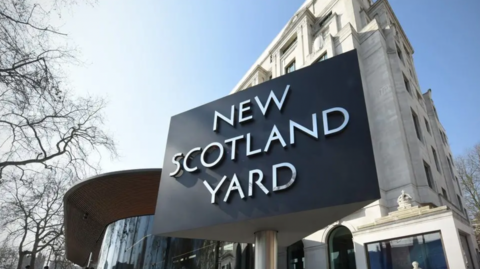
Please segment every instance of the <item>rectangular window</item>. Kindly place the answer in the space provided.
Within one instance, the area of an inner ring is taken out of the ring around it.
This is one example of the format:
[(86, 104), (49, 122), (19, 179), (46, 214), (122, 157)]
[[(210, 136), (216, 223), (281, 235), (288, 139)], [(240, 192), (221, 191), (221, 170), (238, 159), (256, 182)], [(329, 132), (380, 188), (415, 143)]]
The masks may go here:
[(428, 120), (425, 118), (424, 119), (426, 128), (428, 133), (431, 134), (431, 132)]
[(407, 92), (411, 94), (411, 87), (408, 79), (404, 74), (403, 76), (405, 85)]
[(463, 196), (461, 186), (457, 177), (455, 177), (455, 181), (456, 181), (459, 192), (461, 196)]
[(442, 189), (442, 193), (444, 197), (448, 200), (448, 196), (446, 191), (443, 187)]
[(412, 110), (411, 113), (412, 111), (412, 116), (414, 123), (415, 128), (417, 136), (420, 141), (423, 141), (422, 138), (421, 128), (420, 127), (417, 114)]
[(410, 54), (407, 49), (405, 45), (403, 45), (405, 53), (406, 58), (409, 59), (410, 57), (409, 58)]
[(431, 148), (434, 159), (436, 166), (438, 172), (441, 173), (441, 171), (439, 162), (436, 151), (433, 147)]
[(326, 22), (332, 17), (332, 12), (329, 12), (321, 21), (319, 24), (319, 26), (321, 29), (324, 25), (325, 27)]
[(327, 59), (327, 53), (324, 53), (323, 55), (318, 58), (317, 62), (319, 62), (323, 61)]
[(451, 178), (453, 181), (454, 175), (451, 161), (449, 157), (447, 157), (447, 161), (449, 166), (449, 170), (451, 174)]
[(296, 36), (293, 38), (288, 42), (287, 42), (281, 50), (281, 53), (282, 55), (286, 52), (292, 47), (293, 47), (294, 44), (296, 44), (297, 38), (297, 36)]
[(442, 142), (446, 145), (447, 144), (446, 137), (445, 133), (442, 131), (440, 131), (441, 136), (442, 140)]
[(430, 166), (424, 161), (424, 167), (427, 179), (428, 186), (432, 189), (434, 189), (433, 179)]
[(426, 234), (414, 235), (406, 237), (386, 240), (380, 242), (370, 243), (366, 244), (368, 264), (370, 265), (369, 268), (375, 269), (412, 268), (411, 263), (416, 260), (419, 264), (418, 268), (427, 269), (431, 269), (448, 268), (446, 260), (440, 232), (435, 232)]
[(463, 205), (461, 199), (459, 195), (457, 195), (458, 204), (461, 210), (463, 211)]
[(285, 69), (285, 74), (287, 74), (292, 72), (296, 70), (295, 67), (295, 61), (294, 61), (288, 65)]
[(398, 44), (396, 47), (398, 56), (401, 61), (404, 62), (403, 55), (401, 50), (398, 46)]

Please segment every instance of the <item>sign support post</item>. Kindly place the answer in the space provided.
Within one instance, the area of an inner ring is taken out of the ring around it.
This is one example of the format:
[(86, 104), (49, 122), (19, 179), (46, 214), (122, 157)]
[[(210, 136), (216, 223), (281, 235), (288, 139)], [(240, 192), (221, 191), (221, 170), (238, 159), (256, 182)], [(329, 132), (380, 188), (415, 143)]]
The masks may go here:
[(277, 269), (277, 257), (278, 253), (277, 235), (277, 231), (267, 230), (261, 231), (255, 233), (255, 268), (268, 269)]

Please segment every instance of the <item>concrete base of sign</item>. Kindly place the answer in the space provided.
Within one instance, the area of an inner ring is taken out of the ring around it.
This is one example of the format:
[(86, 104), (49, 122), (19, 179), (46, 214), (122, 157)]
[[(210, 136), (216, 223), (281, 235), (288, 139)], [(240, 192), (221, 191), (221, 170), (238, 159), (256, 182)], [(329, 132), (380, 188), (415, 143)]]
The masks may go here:
[(277, 251), (278, 247), (277, 240), (277, 231), (266, 230), (268, 231), (262, 231), (255, 233), (255, 268), (273, 269), (277, 269)]

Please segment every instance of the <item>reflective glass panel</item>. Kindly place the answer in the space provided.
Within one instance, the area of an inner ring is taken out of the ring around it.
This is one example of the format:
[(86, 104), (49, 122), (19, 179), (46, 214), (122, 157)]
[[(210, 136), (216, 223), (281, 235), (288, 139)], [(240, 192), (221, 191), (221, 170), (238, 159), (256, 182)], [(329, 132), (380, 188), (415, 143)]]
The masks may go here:
[(368, 253), (369, 265), (371, 269), (412, 269), (414, 261), (418, 263), (418, 267), (424, 269), (446, 269), (447, 267), (441, 238), (441, 234), (437, 232), (428, 234), (418, 235), (372, 243), (366, 245)]

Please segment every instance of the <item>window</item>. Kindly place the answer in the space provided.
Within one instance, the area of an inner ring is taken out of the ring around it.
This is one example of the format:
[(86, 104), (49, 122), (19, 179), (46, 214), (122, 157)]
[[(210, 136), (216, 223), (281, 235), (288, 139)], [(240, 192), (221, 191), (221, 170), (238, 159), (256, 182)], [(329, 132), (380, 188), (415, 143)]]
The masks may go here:
[(414, 111), (412, 109), (411, 113), (412, 111), (412, 116), (414, 123), (415, 128), (418, 139), (422, 141), (422, 136), (420, 127), (418, 119), (418, 117)]
[(292, 72), (296, 70), (295, 67), (295, 59), (293, 62), (288, 65), (285, 69), (285, 74), (291, 73)]
[(294, 44), (296, 44), (297, 38), (297, 36), (294, 36), (291, 40), (287, 42), (281, 50), (281, 53), (282, 55), (286, 52), (292, 47), (293, 47)]
[(330, 269), (342, 269), (355, 268), (356, 264), (355, 259), (355, 254), (352, 234), (349, 229), (343, 226), (338, 226), (331, 232), (328, 238), (328, 257), (329, 261)]
[(424, 119), (426, 128), (428, 133), (431, 134), (429, 123), (427, 119), (425, 117)]
[(463, 205), (461, 199), (459, 195), (457, 195), (458, 204), (461, 210), (463, 211)]
[(436, 166), (438, 172), (441, 173), (441, 171), (439, 162), (436, 151), (433, 147), (431, 148), (434, 159)]
[(270, 75), (269, 78), (270, 81), (272, 79), (272, 75)]
[(455, 167), (455, 165), (453, 161), (453, 159), (450, 153), (449, 155), (451, 161), (452, 159), (452, 166)]
[(452, 181), (454, 177), (453, 168), (452, 170), (452, 165), (451, 161), (449, 157), (447, 157), (447, 161), (449, 166), (449, 170), (451, 174), (452, 179)]
[(319, 26), (321, 29), (324, 25), (325, 27), (326, 22), (332, 17), (332, 12), (329, 12), (321, 21), (319, 24)]
[(405, 53), (406, 58), (409, 59), (410, 57), (409, 58), (410, 55), (405, 45), (403, 45)]
[(410, 83), (408, 79), (405, 75), (403, 75), (404, 79), (404, 81), (407, 92), (411, 94), (411, 88)]
[(442, 194), (448, 201), (448, 196), (446, 191), (443, 187), (442, 189)]
[(440, 131), (441, 136), (442, 140), (445, 145), (447, 144), (447, 141), (445, 133), (442, 131)]
[(403, 55), (401, 50), (398, 46), (398, 44), (396, 47), (398, 56), (401, 61), (404, 62)]
[(471, 252), (469, 240), (468, 241), (467, 236), (461, 233), (459, 235), (462, 247), (463, 252), (464, 254), (464, 258), (467, 259), (466, 264), (471, 266), (467, 267), (470, 268), (475, 268), (474, 266), (473, 259), (471, 253), (473, 252)]
[(270, 63), (272, 63), (272, 55), (270, 55)]
[(419, 263), (419, 268), (426, 269), (448, 268), (446, 261), (440, 232), (436, 232), (426, 234), (414, 235), (406, 237), (386, 240), (384, 241), (366, 244), (368, 264), (370, 265), (369, 268), (376, 269), (408, 268), (412, 268), (411, 264), (415, 261)]
[(461, 188), (459, 181), (457, 177), (455, 177), (455, 181), (456, 181), (459, 192), (461, 196), (463, 196)]
[(293, 244), (288, 247), (287, 248), (287, 262), (288, 260), (287, 268), (290, 269), (298, 269), (305, 268), (304, 263), (304, 246), (302, 240), (300, 240)]
[(434, 189), (433, 179), (430, 166), (424, 161), (424, 167), (427, 179), (428, 186), (432, 189)]
[(327, 53), (324, 53), (323, 55), (318, 58), (317, 62), (319, 62), (323, 61), (327, 59)]

